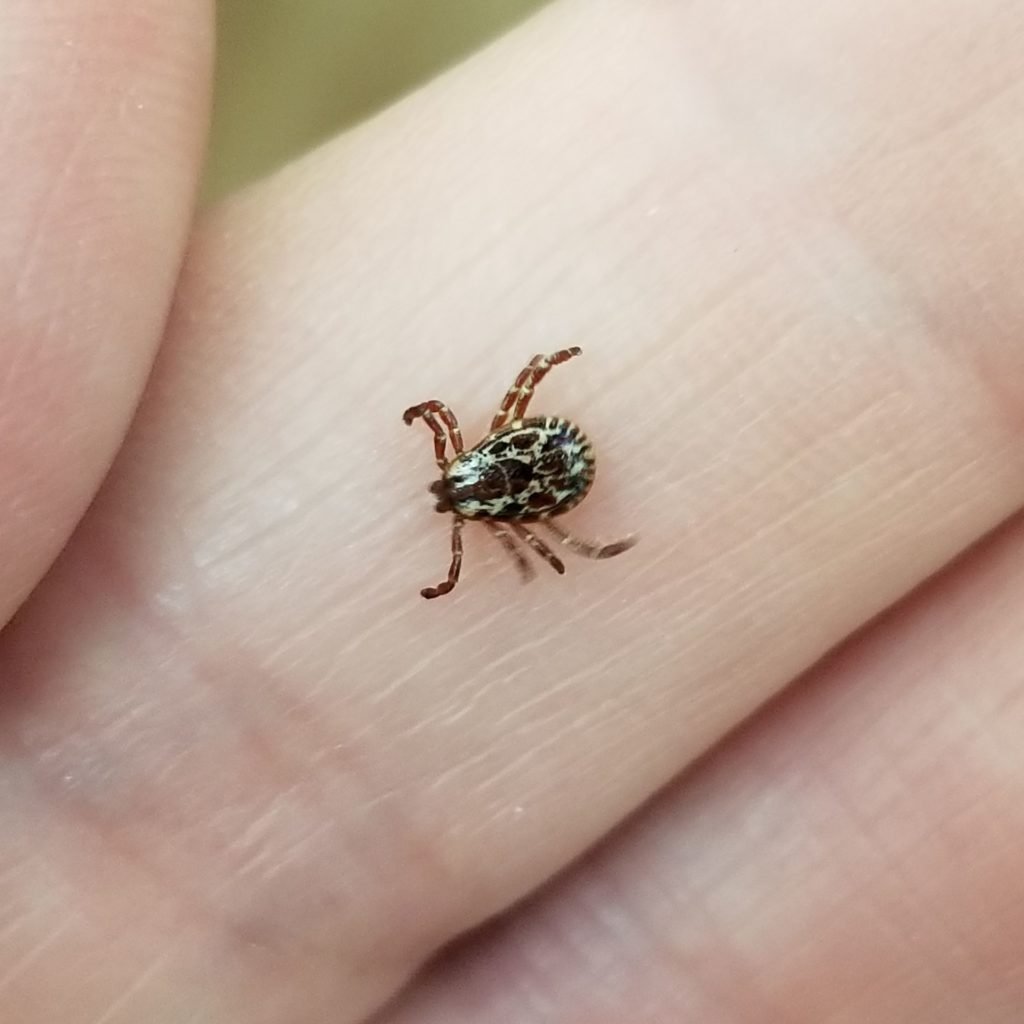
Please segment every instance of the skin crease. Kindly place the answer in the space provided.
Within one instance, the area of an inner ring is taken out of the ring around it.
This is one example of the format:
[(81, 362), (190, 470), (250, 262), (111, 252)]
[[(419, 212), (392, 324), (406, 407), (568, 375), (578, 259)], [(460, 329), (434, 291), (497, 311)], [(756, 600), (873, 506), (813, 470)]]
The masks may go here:
[[(1019, 525), (972, 549), (1024, 504), (1024, 349), (1019, 340), (1024, 7), (1012, 3), (806, 4), (566, 0), (404, 102), (199, 218), (145, 398), (100, 497), (0, 642), (0, 1006), (17, 1022), (245, 1022), (616, 1021), (1011, 1021), (1021, 1001), (1020, 766)], [(542, 565), (528, 590), (493, 537), (467, 526), (464, 577), (454, 594), (426, 603), (416, 593), (445, 570), (449, 521), (433, 513), (427, 487), (436, 475), (428, 433), (401, 425), (401, 409), (433, 396), (452, 404), (472, 445), (528, 356), (579, 342), (586, 354), (545, 379), (530, 412), (573, 417), (596, 445), (599, 475), (591, 496), (563, 522), (584, 537), (641, 536), (637, 548), (605, 563), (573, 559), (560, 579)], [(157, 88), (187, 139), (201, 136), (205, 13), (178, 5), (147, 8), (152, 24), (194, 44)], [(155, 322), (171, 255), (129, 263), (108, 305)], [(32, 40), (77, 16), (24, 6), (15, 40), (32, 72)], [(120, 97), (145, 77), (111, 44), (101, 80)], [(50, 426), (54, 452), (82, 473), (78, 419)], [(413, 976), (445, 943), (503, 912), (504, 922)], [(166, 153), (140, 143), (132, 181), (166, 171)], [(51, 287), (65, 286), (67, 239), (45, 245)], [(7, 517), (8, 546), (20, 552), (40, 527)], [(187, 204), (146, 235), (183, 238)], [(772, 702), (828, 651), (860, 629), (844, 651)], [(38, 120), (73, 101), (53, 87), (39, 99)], [(875, 617), (955, 560), (901, 612)], [(101, 252), (107, 219), (77, 228)], [(629, 826), (582, 864), (576, 860), (628, 817)], [(96, 31), (125, 31), (109, 11)], [(557, 885), (508, 912), (561, 871)]]

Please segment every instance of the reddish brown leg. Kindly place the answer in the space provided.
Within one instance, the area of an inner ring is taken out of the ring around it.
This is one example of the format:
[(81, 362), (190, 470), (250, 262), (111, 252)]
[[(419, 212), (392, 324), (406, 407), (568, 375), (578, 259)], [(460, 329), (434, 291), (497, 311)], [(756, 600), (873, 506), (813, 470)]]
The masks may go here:
[(459, 579), (463, 555), (462, 536), (463, 518), (459, 516), (454, 516), (451, 537), (451, 561), (448, 573), (447, 580), (434, 587), (423, 588), (420, 593), (424, 598), (431, 599), (444, 595), (452, 591)]
[(517, 545), (509, 528), (492, 520), (482, 520), (485, 524), (499, 540), (507, 551), (515, 561), (519, 569), (523, 582), (529, 582), (536, 574), (522, 551)]
[(491, 424), (492, 432), (512, 421), (524, 417), (535, 389), (551, 368), (581, 354), (580, 347), (573, 347), (548, 355), (539, 354), (533, 357), (529, 365), (522, 370), (506, 394)]
[(438, 465), (442, 470), (447, 467), (446, 450), (446, 436), (438, 417), (447, 428), (455, 454), (462, 453), (464, 449), (461, 431), (455, 416), (445, 404), (437, 400), (431, 400), (407, 409), (403, 414), (403, 421), (410, 426), (415, 418), (423, 418), (434, 434), (435, 457)]
[(545, 543), (522, 524), (514, 521), (508, 524), (518, 537), (524, 541), (539, 555), (543, 558), (560, 574), (564, 574), (565, 568), (563, 563)]
[(603, 559), (615, 556), (627, 550), (635, 545), (636, 537), (631, 537), (615, 542), (602, 545), (580, 539), (570, 534), (551, 519), (538, 520), (558, 537), (561, 543), (575, 552), (586, 557), (596, 559)]

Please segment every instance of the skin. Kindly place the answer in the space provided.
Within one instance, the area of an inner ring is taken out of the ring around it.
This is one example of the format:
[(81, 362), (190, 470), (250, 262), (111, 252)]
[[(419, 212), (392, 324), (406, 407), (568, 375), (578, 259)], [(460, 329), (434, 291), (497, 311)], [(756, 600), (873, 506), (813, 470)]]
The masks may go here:
[[(208, 109), (211, 10), (197, 0), (13, 1), (0, 16), (5, 59), (2, 365), (0, 523), (5, 539), (4, 610), (17, 613), (0, 640), (0, 1006), (17, 1022), (489, 1023), (1015, 1022), (1022, 1004), (1024, 661), (1024, 351), (1022, 323), (1024, 11), (1018, 2), (733, 3), (565, 0), (427, 88), (189, 224)], [(446, 565), (448, 521), (430, 511), (430, 438), (401, 425), (400, 410), (433, 392), (456, 409), (470, 445), (528, 355), (579, 341), (587, 354), (544, 380), (534, 410), (578, 419), (599, 454), (595, 491), (563, 524), (585, 537), (641, 536), (638, 547), (609, 562), (572, 561), (564, 578), (542, 572), (527, 591), (488, 531), (466, 529), (467, 564), (457, 593), (430, 603), (416, 593)]]

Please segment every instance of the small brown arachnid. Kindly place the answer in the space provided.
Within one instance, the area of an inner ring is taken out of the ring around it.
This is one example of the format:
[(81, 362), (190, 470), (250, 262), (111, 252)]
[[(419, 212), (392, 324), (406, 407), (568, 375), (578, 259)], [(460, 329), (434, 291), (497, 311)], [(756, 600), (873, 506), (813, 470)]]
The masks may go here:
[[(437, 499), (436, 511), (453, 514), (450, 567), (446, 581), (420, 591), (428, 600), (451, 592), (459, 579), (463, 554), (462, 530), (465, 520), (479, 520), (496, 536), (516, 562), (525, 581), (533, 578), (533, 570), (518, 542), (524, 542), (561, 574), (566, 570), (560, 558), (525, 524), (538, 522), (552, 532), (561, 543), (580, 555), (597, 559), (609, 558), (633, 547), (635, 537), (602, 546), (575, 538), (552, 520), (580, 503), (589, 491), (595, 477), (595, 458), (591, 445), (579, 427), (567, 419), (552, 417), (524, 417), (536, 387), (552, 368), (582, 353), (578, 346), (547, 355), (537, 355), (518, 375), (493, 419), (488, 436), (466, 452), (457, 418), (445, 404), (434, 399), (409, 408), (402, 415), (406, 425), (421, 417), (434, 433), (435, 458), (443, 476), (428, 488)], [(446, 459), (446, 441), (450, 439), (455, 457)]]

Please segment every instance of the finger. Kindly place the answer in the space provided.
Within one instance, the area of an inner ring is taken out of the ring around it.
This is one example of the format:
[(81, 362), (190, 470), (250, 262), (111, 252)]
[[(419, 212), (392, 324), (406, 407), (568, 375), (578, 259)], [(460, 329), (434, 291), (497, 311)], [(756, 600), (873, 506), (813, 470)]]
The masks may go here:
[(153, 0), (127, 6), (114, 0), (85, 4), (48, 0), (13, 0), (0, 11), (0, 86), (5, 96), (0, 131), (0, 290), (3, 311), (0, 329), (0, 530), (5, 542), (0, 576), (0, 623), (9, 615), (54, 559), (107, 470), (138, 398), (163, 324), (183, 247), (197, 177), (206, 116), (210, 18), (206, 2)]
[(811, 675), (797, 692), (734, 738), (564, 883), (439, 964), (381, 1024), (512, 1024), (591, 1024), (595, 1022), (830, 1020), (998, 1024), (1015, 1019), (1024, 997), (1018, 966), (1024, 932), (1024, 901), (1019, 852), (1024, 842), (1024, 781), (1021, 665), (1024, 653), (1018, 610), (1024, 602), (1024, 520)]
[[(965, 166), (951, 170), (946, 151), (964, 152), (971, 121), (925, 145), (896, 179), (861, 111), (885, 112), (865, 50), (844, 52), (850, 80), (805, 72), (823, 114), (857, 143), (859, 176), (822, 165), (791, 220), (777, 222), (767, 199), (786, 187), (742, 113), (708, 109), (704, 89), (683, 75), (676, 48), (694, 26), (668, 4), (564, 5), (392, 112), (217, 211), (199, 230), (146, 407), (115, 475), (60, 572), (11, 639), (5, 664), (48, 701), (19, 709), (15, 730), (26, 769), (50, 780), (76, 779), (71, 804), (194, 912), (185, 940), (137, 913), (158, 899), (148, 888), (96, 950), (127, 944), (163, 967), (132, 1009), (166, 991), (199, 991), (247, 1020), (273, 1004), (286, 1020), (344, 1007), (350, 1021), (380, 1002), (436, 944), (521, 896), (567, 862), (827, 649), (995, 525), (1024, 499), (1017, 408), (1022, 352), (1006, 343), (1016, 291), (1008, 254), (1021, 226), (1007, 201), (996, 217), (977, 194), (1012, 196), (1018, 168), (977, 141)], [(455, 594), (426, 604), (416, 592), (435, 578), (449, 523), (429, 512), (430, 440), (399, 423), (402, 409), (437, 394), (483, 425), (527, 356), (582, 337), (587, 353), (545, 380), (535, 409), (576, 416), (598, 444), (599, 483), (571, 521), (581, 535), (643, 534), (632, 552), (518, 589), (497, 545), (490, 564), (467, 529), (467, 563)], [(908, 52), (925, 40), (973, 78), (1009, 61), (997, 38), (987, 51), (964, 50), (956, 24), (924, 13), (899, 39)], [(934, 302), (960, 287), (965, 259), (990, 283), (969, 351), (941, 334)], [(879, 274), (864, 254), (880, 228), (862, 209), (900, 187), (911, 215), (884, 228), (900, 235), (899, 272)], [(915, 214), (968, 207), (976, 218), (951, 226)], [(934, 92), (920, 89), (916, 123), (932, 123)], [(838, 37), (816, 22), (812, 52)], [(855, 16), (889, 27), (882, 4)], [(838, 86), (863, 92), (854, 117)], [(829, 218), (837, 207), (853, 210), (843, 232)], [(722, 12), (699, 31), (725, 33)]]

